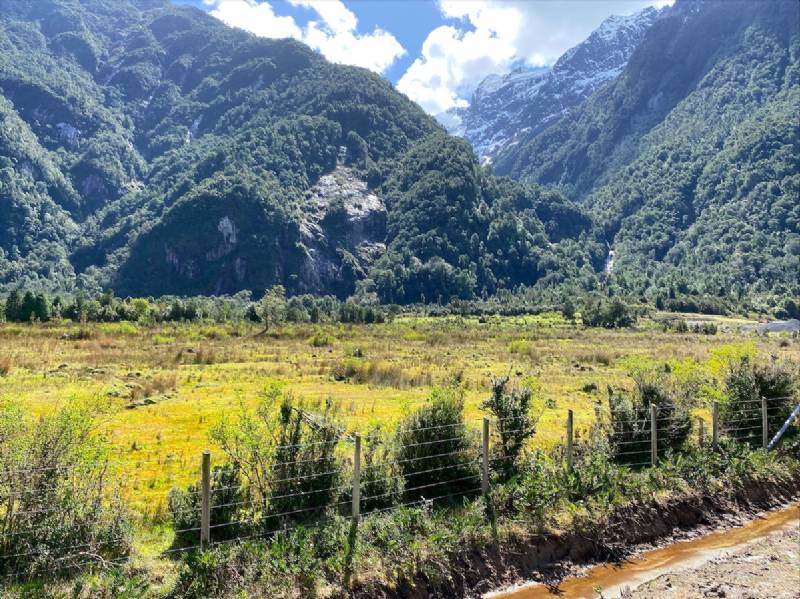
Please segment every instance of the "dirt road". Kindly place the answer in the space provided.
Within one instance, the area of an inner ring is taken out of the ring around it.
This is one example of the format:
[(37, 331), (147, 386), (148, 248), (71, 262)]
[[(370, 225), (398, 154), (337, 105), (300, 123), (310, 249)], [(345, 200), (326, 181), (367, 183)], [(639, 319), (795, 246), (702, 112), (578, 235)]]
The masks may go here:
[(730, 599), (800, 599), (800, 527), (794, 527), (788, 530), (776, 532), (763, 539), (720, 556), (695, 569), (683, 570), (661, 576), (631, 591), (623, 592), (622, 597), (626, 599), (651, 599), (674, 598), (687, 599), (724, 597)]

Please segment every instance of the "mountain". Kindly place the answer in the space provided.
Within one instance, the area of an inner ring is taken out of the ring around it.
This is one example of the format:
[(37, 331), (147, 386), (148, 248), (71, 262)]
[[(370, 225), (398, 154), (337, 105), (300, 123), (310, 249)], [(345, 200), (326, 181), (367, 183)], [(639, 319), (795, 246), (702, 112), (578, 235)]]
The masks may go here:
[(226, 26), (199, 10), (161, 0), (2, 0), (0, 8), (0, 280), (5, 289), (20, 285), (63, 291), (112, 287), (122, 295), (215, 294), (251, 290), (258, 294), (270, 285), (283, 284), (290, 293), (376, 293), (381, 300), (401, 302), (469, 297), (519, 285), (548, 284), (577, 272), (594, 272), (602, 262), (602, 248), (591, 218), (561, 195), (535, 186), (497, 180), (479, 167), (468, 144), (447, 136), (437, 123), (380, 77), (363, 69), (332, 64), (298, 41), (263, 39)]
[(754, 307), (763, 308), (783, 298), (800, 297), (800, 120), (800, 4), (794, 1), (748, 2), (679, 0), (649, 27), (618, 78), (598, 90), (578, 107), (543, 130), (525, 133), (495, 157), (493, 171), (522, 180), (560, 187), (569, 197), (587, 207), (603, 227), (607, 241), (614, 248), (613, 279), (625, 291), (648, 296), (660, 303), (680, 307), (678, 296), (689, 293), (737, 302), (747, 297)]
[(514, 144), (520, 136), (534, 135), (576, 107), (599, 87), (619, 76), (632, 53), (648, 30), (664, 11), (650, 7), (630, 16), (612, 16), (606, 19), (585, 41), (569, 50), (551, 67), (520, 67), (505, 75), (490, 75), (476, 89), (468, 107), (452, 109), (437, 117), (450, 133), (463, 137), (469, 141), (483, 162), (490, 162), (507, 147)]

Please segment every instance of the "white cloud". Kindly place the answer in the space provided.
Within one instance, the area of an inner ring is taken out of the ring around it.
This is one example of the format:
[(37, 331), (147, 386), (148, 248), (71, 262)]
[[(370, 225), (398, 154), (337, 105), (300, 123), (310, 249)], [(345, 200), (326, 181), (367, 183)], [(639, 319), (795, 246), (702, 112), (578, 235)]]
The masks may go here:
[(531, 1), (527, 0), (473, 0), (469, 2), (458, 0), (439, 0), (439, 7), (444, 17), (461, 21), (457, 26), (443, 25), (431, 31), (424, 43), (420, 57), (415, 60), (398, 82), (398, 89), (420, 104), (430, 113), (437, 114), (453, 107), (467, 105), (466, 99), (483, 78), (491, 74), (508, 72), (514, 63), (521, 61), (538, 66), (552, 63), (565, 51), (585, 39), (604, 19), (613, 14), (631, 14), (647, 6), (671, 4), (673, 0), (574, 0), (567, 2), (552, 0)]
[(259, 36), (277, 38), (301, 38), (302, 33), (292, 17), (283, 17), (275, 15), (271, 5), (266, 2), (262, 3), (250, 2), (246, 0), (220, 0), (211, 12), (213, 16), (231, 26), (247, 30)]
[(289, 37), (300, 40), (317, 50), (331, 61), (363, 67), (379, 73), (385, 72), (397, 59), (405, 54), (405, 50), (392, 34), (376, 27), (371, 34), (357, 34), (357, 17), (339, 0), (288, 0), (293, 5), (313, 10), (319, 18), (311, 21), (304, 27), (299, 26), (293, 17), (276, 15), (269, 2), (256, 0), (203, 0), (214, 6), (211, 14), (229, 25), (243, 29), (263, 37), (282, 38)]

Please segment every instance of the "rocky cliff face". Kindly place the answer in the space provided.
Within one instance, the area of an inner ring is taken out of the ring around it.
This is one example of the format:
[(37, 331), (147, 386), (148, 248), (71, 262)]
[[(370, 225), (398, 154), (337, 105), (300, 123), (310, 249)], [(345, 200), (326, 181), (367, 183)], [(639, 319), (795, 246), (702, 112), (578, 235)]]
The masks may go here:
[(323, 176), (308, 192), (303, 207), (303, 220), (300, 227), (300, 242), (306, 252), (302, 270), (302, 286), (309, 291), (322, 288), (330, 289), (342, 296), (353, 292), (356, 281), (364, 278), (370, 267), (386, 250), (384, 242), (386, 234), (387, 211), (381, 198), (369, 190), (365, 182), (359, 179), (351, 168), (339, 164), (333, 172)]
[(634, 15), (609, 17), (583, 42), (567, 51), (552, 67), (522, 67), (502, 76), (492, 75), (486, 78), (476, 90), (468, 107), (449, 111), (437, 117), (450, 133), (464, 137), (471, 142), (482, 162), (490, 162), (504, 149), (513, 144), (518, 136), (534, 134), (564, 115), (593, 93), (597, 88), (619, 76), (631, 55), (649, 28), (664, 12), (654, 8), (648, 8)]

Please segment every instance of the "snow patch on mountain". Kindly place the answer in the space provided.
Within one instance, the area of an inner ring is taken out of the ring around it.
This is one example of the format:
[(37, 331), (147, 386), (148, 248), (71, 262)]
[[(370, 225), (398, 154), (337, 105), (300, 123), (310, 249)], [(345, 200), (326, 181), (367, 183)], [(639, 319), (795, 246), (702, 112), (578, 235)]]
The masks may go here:
[(629, 16), (610, 16), (583, 42), (564, 53), (552, 67), (520, 67), (504, 75), (493, 74), (485, 78), (474, 92), (469, 107), (455, 108), (436, 116), (440, 123), (452, 134), (463, 137), (470, 141), (482, 162), (489, 163), (504, 149), (514, 143), (519, 134), (539, 131), (574, 108), (601, 86), (619, 76), (647, 30), (665, 12), (651, 7)]

